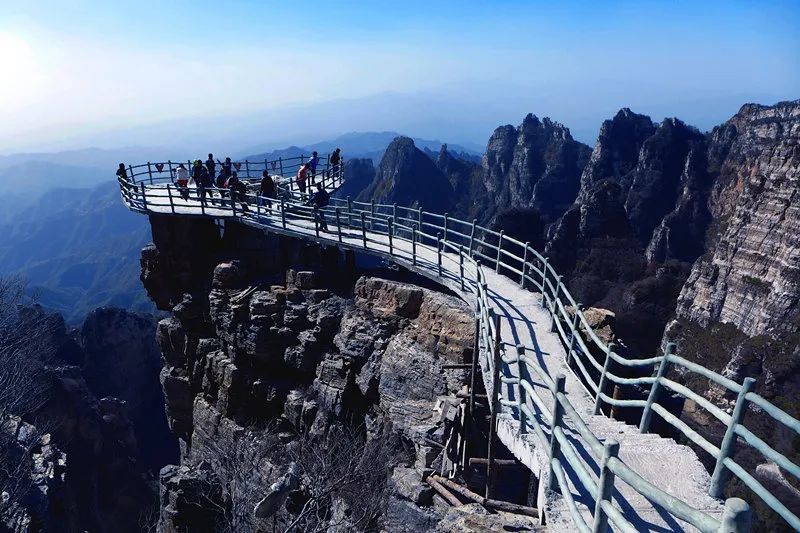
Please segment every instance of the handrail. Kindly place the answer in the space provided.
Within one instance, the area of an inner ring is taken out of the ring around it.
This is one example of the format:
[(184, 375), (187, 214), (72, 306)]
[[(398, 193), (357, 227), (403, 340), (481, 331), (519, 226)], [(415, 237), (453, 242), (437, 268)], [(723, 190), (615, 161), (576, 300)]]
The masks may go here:
[[(374, 249), (387, 246), (385, 242), (370, 235), (388, 236), (390, 229), (395, 240), (416, 241), (416, 246), (429, 252), (438, 248), (439, 275), (477, 296), (484, 348), (490, 348), (494, 341), (492, 326), (487, 314), (489, 298), (469, 271), (480, 274), (477, 258), (486, 267), (519, 282), (521, 290), (538, 289), (542, 294), (542, 304), (551, 315), (554, 329), (567, 347), (568, 357), (574, 357), (574, 367), (570, 367), (596, 403), (596, 413), (602, 404), (643, 408), (642, 421), (648, 412), (670, 415), (658, 402), (657, 389), (666, 387), (703, 407), (728, 427), (730, 435), (741, 435), (747, 431), (742, 424), (743, 413), (737, 417), (727, 414), (708, 400), (666, 376), (668, 367), (674, 364), (689, 372), (698, 374), (740, 395), (744, 412), (750, 402), (779, 423), (800, 433), (800, 422), (760, 396), (744, 390), (743, 385), (673, 353), (641, 359), (627, 358), (605, 343), (591, 327), (584, 313), (548, 259), (528, 244), (494, 230), (442, 214), (404, 206), (331, 198), (330, 206), (318, 211), (328, 217), (336, 216), (340, 244), (342, 228), (363, 233), (363, 247), (392, 257), (392, 250)], [(297, 221), (312, 222), (319, 233), (315, 210), (304, 205), (293, 175), (307, 155), (270, 161), (237, 161), (244, 170), (243, 182), (253, 182), (264, 169), (276, 176), (284, 197), (272, 200), (271, 213), (280, 214), (281, 222), (266, 218), (258, 195), (246, 194), (240, 198), (233, 192), (216, 188), (179, 187), (173, 183), (170, 171), (177, 164), (172, 161), (127, 166), (128, 176), (119, 180), (123, 200), (132, 210), (167, 212), (191, 216), (237, 217), (271, 225), (280, 230), (296, 234)], [(647, 401), (616, 399), (606, 393), (606, 386), (611, 385), (651, 384), (651, 394)], [(331, 170), (327, 156), (320, 155), (317, 174), (326, 189), (333, 191), (344, 182), (343, 164)], [(703, 446), (708, 450), (717, 451), (716, 488), (712, 487), (712, 496), (721, 497), (720, 481), (736, 439), (726, 435), (727, 444)], [(634, 368), (655, 365), (664, 368), (656, 377), (617, 375), (612, 365)], [(748, 444), (784, 464), (789, 460), (774, 449), (764, 452), (761, 438), (746, 439)], [(688, 439), (697, 440), (698, 435), (673, 415), (670, 421)], [(182, 194), (192, 202), (201, 202), (199, 213), (177, 204)], [(517, 362), (537, 373), (536, 362), (522, 355)], [(605, 365), (594, 359), (592, 347), (605, 354)], [(423, 259), (395, 257), (395, 260), (408, 264)], [(205, 203), (204, 197), (207, 193), (220, 196), (212, 202)], [(244, 198), (257, 207), (245, 212)], [(525, 411), (519, 402), (508, 401), (516, 410)], [(587, 361), (596, 373), (587, 372)], [(538, 407), (542, 407), (542, 398), (536, 396)]]

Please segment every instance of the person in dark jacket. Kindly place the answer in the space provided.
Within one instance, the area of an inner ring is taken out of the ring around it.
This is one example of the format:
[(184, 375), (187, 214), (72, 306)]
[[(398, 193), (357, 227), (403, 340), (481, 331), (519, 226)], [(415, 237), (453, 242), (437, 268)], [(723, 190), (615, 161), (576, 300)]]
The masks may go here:
[(267, 170), (263, 170), (262, 177), (260, 184), (259, 199), (261, 205), (265, 205), (271, 209), (272, 205), (270, 199), (275, 198), (275, 183)]
[(319, 159), (318, 152), (313, 151), (312, 156), (309, 160), (307, 164), (309, 168), (311, 174), (310, 179), (310, 183), (313, 184), (315, 183), (317, 167), (319, 163)]
[(208, 158), (205, 162), (205, 166), (212, 180), (216, 175), (216, 163), (213, 157), (213, 154), (209, 153)]
[(224, 162), (217, 161), (221, 166), (221, 174), (227, 182), (229, 180), (232, 174), (232, 162), (230, 157), (226, 157)]
[(209, 181), (207, 169), (199, 159), (194, 161), (192, 169), (192, 177), (196, 186), (201, 204), (206, 205), (206, 190)]
[(117, 172), (116, 170), (116, 174), (119, 180), (122, 180), (127, 181), (127, 174), (124, 163), (120, 163)]
[(246, 195), (247, 187), (245, 183), (239, 180), (237, 172), (233, 171), (229, 180), (228, 178), (227, 186), (230, 192), (232, 202), (238, 201), (242, 203), (242, 211), (248, 211), (248, 205), (246, 201)]
[(334, 152), (330, 155), (329, 159), (329, 163), (328, 178), (333, 180), (334, 184), (336, 179), (339, 175), (339, 167), (341, 163), (341, 149), (337, 147)]
[(320, 230), (324, 231), (328, 231), (327, 223), (324, 215), (323, 208), (329, 204), (330, 196), (328, 192), (323, 188), (321, 182), (316, 185), (316, 192), (309, 197), (308, 205), (314, 206), (314, 212), (315, 220), (319, 225)]

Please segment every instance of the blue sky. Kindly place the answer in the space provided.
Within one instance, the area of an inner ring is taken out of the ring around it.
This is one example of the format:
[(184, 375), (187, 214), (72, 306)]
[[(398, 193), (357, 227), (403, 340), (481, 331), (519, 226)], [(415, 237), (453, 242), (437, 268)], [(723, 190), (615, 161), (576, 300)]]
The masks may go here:
[[(0, 71), (16, 75), (0, 84), (0, 152), (109, 143), (147, 143), (146, 127), (157, 133), (161, 124), (224, 116), (245, 120), (256, 111), (271, 121), (249, 145), (270, 141), (315, 140), (313, 132), (292, 128), (312, 110), (324, 123), (325, 109), (347, 106), (352, 122), (338, 110), (336, 127), (326, 124), (318, 129), (320, 135), (356, 129), (416, 129), (405, 132), (459, 142), (484, 142), (494, 125), (520, 122), (526, 112), (549, 116), (568, 125), (581, 140), (591, 143), (601, 121), (625, 105), (654, 117), (677, 116), (706, 129), (732, 115), (744, 101), (768, 103), (800, 96), (800, 2), (642, 2), (503, 2), (279, 2), (17, 1), (0, 0)], [(131, 127), (141, 133), (125, 135)]]

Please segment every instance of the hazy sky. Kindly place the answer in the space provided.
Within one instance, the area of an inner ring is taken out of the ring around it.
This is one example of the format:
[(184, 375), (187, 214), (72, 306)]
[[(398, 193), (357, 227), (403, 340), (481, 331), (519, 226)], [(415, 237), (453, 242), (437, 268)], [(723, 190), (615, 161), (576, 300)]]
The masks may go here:
[[(183, 119), (296, 109), (341, 100), (359, 116), (358, 100), (389, 92), (432, 102), (447, 100), (452, 117), (430, 112), (425, 103), (398, 110), (399, 126), (423, 129), (409, 133), (483, 143), (494, 124), (519, 123), (526, 112), (548, 115), (573, 127), (580, 139), (590, 143), (600, 121), (624, 105), (655, 116), (676, 115), (706, 128), (725, 119), (747, 100), (765, 103), (800, 97), (800, 2), (673, 1), (657, 2), (569, 2), (569, 7), (552, 5), (557, 2), (377, 1), (372, 2), (232, 1), (217, 2), (72, 0), (68, 2), (0, 0), (0, 153), (113, 142), (148, 142), (140, 126)], [(394, 129), (391, 113), (369, 113), (338, 129)], [(250, 144), (293, 137), (266, 128), (264, 135)], [(138, 127), (138, 136), (119, 132)]]

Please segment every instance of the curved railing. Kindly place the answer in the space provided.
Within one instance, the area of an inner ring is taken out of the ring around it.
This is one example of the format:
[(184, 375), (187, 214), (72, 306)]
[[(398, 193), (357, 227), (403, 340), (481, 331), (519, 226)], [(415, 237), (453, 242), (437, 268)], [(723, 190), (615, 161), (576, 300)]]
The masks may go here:
[[(500, 321), (488, 295), (485, 268), (517, 281), (521, 290), (534, 289), (542, 294), (541, 302), (552, 318), (551, 330), (559, 336), (567, 354), (567, 363), (594, 401), (594, 413), (600, 415), (602, 405), (642, 408), (639, 431), (647, 432), (654, 412), (715, 459), (710, 495), (720, 499), (727, 474), (732, 473), (796, 529), (800, 529), (800, 519), (731, 457), (738, 437), (795, 477), (800, 477), (800, 468), (746, 428), (742, 418), (751, 403), (782, 425), (800, 434), (800, 422), (752, 391), (754, 380), (747, 378), (742, 385), (675, 354), (671, 344), (662, 356), (631, 360), (616, 353), (614, 345), (605, 343), (591, 327), (589, 321), (546, 257), (527, 244), (478, 224), (415, 208), (331, 198), (331, 205), (319, 211), (302, 203), (291, 179), (302, 158), (293, 158), (292, 164), (283, 159), (255, 164), (245, 161), (245, 178), (264, 169), (274, 170), (287, 186), (283, 198), (266, 200), (250, 193), (242, 196), (218, 190), (219, 198), (203, 199), (195, 187), (179, 191), (152, 163), (128, 167), (129, 177), (119, 180), (123, 199), (130, 209), (146, 213), (235, 217), (243, 222), (305, 238), (310, 237), (382, 256), (404, 266), (435, 277), (456, 290), (475, 296), (478, 338), (495, 382), (491, 395), (496, 413), (501, 405), (510, 408), (518, 421), (520, 433), (532, 432), (549, 453), (549, 486), (566, 486), (569, 469), (594, 500), (593, 524), (586, 524), (569, 490), (562, 491), (571, 515), (580, 531), (600, 531), (608, 523), (623, 531), (636, 530), (612, 501), (614, 481), (617, 477), (652, 502), (701, 531), (743, 531), (742, 517), (749, 512), (746, 504), (735, 498), (727, 500), (722, 521), (668, 494), (642, 477), (617, 457), (618, 445), (612, 441), (600, 442), (564, 392), (564, 376), (552, 377), (529, 356), (525, 346), (518, 346), (514, 356), (506, 356), (500, 340)], [(728, 428), (719, 446), (708, 441), (658, 402), (662, 387), (695, 402)], [(673, 365), (704, 377), (738, 395), (731, 414), (681, 384), (667, 378), (667, 370)], [(648, 399), (619, 399), (606, 394), (611, 385), (650, 385)], [(567, 432), (578, 435), (600, 466), (600, 478), (595, 482), (591, 467), (567, 438)], [(611, 371), (612, 363), (623, 368), (656, 368), (653, 376), (625, 377)], [(326, 187), (335, 188), (343, 182), (342, 171), (327, 178)], [(505, 397), (499, 383), (513, 383), (516, 397)], [(536, 376), (545, 386), (547, 397), (529, 380), (523, 375)], [(327, 218), (331, 232), (320, 231), (319, 213)], [(518, 366), (518, 378), (504, 371), (512, 365)]]

